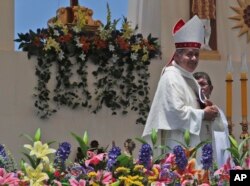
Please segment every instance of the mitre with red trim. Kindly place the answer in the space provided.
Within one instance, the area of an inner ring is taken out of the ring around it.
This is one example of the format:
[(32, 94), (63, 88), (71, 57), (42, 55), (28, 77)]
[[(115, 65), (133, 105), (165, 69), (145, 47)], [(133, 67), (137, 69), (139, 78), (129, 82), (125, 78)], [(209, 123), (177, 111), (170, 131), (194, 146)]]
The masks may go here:
[[(195, 48), (199, 49), (204, 42), (204, 26), (200, 19), (195, 14), (186, 24), (181, 18), (175, 25), (172, 32), (175, 44), (176, 49), (181, 48)], [(171, 59), (166, 65), (162, 71), (162, 75), (164, 72), (166, 67), (172, 65), (172, 62), (174, 58), (174, 54)]]
[(195, 14), (189, 21), (185, 23), (183, 20), (179, 20), (174, 27), (172, 32), (176, 48), (200, 48), (201, 46), (204, 42), (204, 26), (200, 19)]

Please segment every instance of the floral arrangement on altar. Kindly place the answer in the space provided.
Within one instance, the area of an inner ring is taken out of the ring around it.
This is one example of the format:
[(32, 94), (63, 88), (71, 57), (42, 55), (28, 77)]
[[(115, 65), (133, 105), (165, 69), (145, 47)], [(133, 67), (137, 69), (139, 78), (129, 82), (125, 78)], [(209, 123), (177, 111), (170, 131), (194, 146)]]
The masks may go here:
[[(151, 59), (160, 56), (160, 47), (157, 42), (157, 38), (152, 37), (151, 34), (145, 39), (142, 34), (137, 33), (137, 28), (132, 29), (126, 18), (123, 18), (122, 29), (115, 29), (119, 20), (111, 21), (111, 12), (107, 4), (107, 23), (101, 26), (96, 30), (91, 29), (87, 24), (86, 15), (79, 10), (75, 24), (66, 25), (55, 18), (55, 21), (48, 24), (48, 28), (38, 29), (36, 32), (31, 30), (27, 33), (19, 33), (18, 38), (14, 40), (20, 43), (19, 48), (27, 52), (29, 58), (36, 57), (37, 61), (35, 69), (35, 73), (38, 79), (34, 94), (35, 98), (35, 106), (37, 110), (37, 114), (42, 118), (48, 118), (62, 106), (66, 106), (73, 109), (84, 107), (96, 114), (104, 105), (112, 110), (112, 114), (117, 114), (118, 111), (123, 114), (127, 113), (131, 110), (137, 112), (139, 116), (136, 123), (144, 124), (149, 110), (150, 101), (148, 96), (149, 90), (148, 79), (150, 76), (148, 69)], [(89, 85), (89, 76), (94, 80), (93, 84)], [(94, 91), (90, 91), (90, 87), (94, 87)]]
[[(67, 142), (60, 143), (58, 148), (54, 149), (50, 147), (53, 142), (41, 142), (41, 130), (38, 128), (34, 136), (24, 135), (32, 143), (23, 145), (24, 150), (23, 155), (26, 157), (20, 161), (20, 169), (18, 169), (12, 156), (5, 146), (0, 144), (0, 185), (18, 186), (46, 186), (91, 186), (142, 186), (153, 185), (157, 186), (172, 185), (174, 186), (179, 185), (185, 186), (186, 185), (194, 186), (199, 185), (205, 186), (212, 185), (229, 185), (230, 175), (229, 171), (237, 169), (250, 169), (250, 159), (246, 152), (240, 153), (242, 147), (249, 138), (243, 141), (239, 144), (230, 136), (231, 146), (228, 150), (232, 153), (232, 161), (230, 158), (223, 166), (218, 168), (213, 162), (212, 147), (209, 142), (202, 142), (194, 148), (191, 148), (187, 145), (181, 144), (174, 147), (171, 152), (155, 157), (154, 153), (156, 148), (160, 148), (156, 145), (157, 139), (157, 132), (153, 130), (151, 136), (153, 147), (146, 143), (143, 139), (137, 138), (142, 144), (140, 149), (138, 158), (136, 159), (122, 152), (121, 148), (115, 145), (108, 150), (106, 149), (100, 152), (89, 148), (88, 135), (86, 131), (83, 136), (79, 136), (75, 133), (71, 133), (78, 143), (82, 153), (82, 158), (75, 162), (70, 161), (68, 158), (71, 152), (71, 145)], [(202, 153), (201, 160), (197, 160), (193, 157), (200, 146)], [(188, 145), (189, 134), (186, 132), (185, 140)], [(196, 164), (198, 161), (202, 164), (201, 168), (197, 168)]]

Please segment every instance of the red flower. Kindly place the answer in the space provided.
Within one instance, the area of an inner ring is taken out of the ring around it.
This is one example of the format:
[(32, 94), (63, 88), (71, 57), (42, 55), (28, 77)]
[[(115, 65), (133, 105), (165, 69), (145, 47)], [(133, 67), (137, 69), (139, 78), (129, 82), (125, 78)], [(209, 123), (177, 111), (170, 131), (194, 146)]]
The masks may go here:
[(59, 178), (61, 175), (60, 171), (58, 170), (57, 169), (54, 173), (54, 176), (57, 178)]
[(126, 51), (130, 50), (129, 49), (129, 43), (123, 38), (119, 36), (118, 36), (116, 40), (120, 48)]
[(97, 49), (100, 49), (108, 47), (107, 46), (107, 42), (106, 41), (99, 38), (95, 38), (94, 41), (94, 43)]
[(39, 37), (35, 37), (32, 43), (34, 44), (32, 45), (36, 45), (34, 46), (39, 47), (41, 44), (40, 38)]
[(70, 32), (69, 34), (63, 35), (59, 37), (59, 42), (64, 43), (66, 43), (70, 41), (72, 37), (72, 35)]
[(80, 39), (80, 43), (82, 44), (82, 48), (85, 53), (88, 52), (89, 48), (90, 48), (90, 44), (86, 38), (87, 37), (82, 36)]

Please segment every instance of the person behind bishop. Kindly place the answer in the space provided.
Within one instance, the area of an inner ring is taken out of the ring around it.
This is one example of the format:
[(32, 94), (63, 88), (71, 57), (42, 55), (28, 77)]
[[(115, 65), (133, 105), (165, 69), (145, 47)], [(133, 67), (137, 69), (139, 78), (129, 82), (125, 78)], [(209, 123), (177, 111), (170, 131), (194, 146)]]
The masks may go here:
[[(198, 102), (199, 86), (192, 74), (198, 66), (200, 49), (204, 39), (204, 29), (201, 21), (195, 14), (186, 24), (183, 20), (179, 20), (174, 27), (172, 33), (176, 49), (172, 59), (163, 69), (161, 77), (159, 81), (145, 126), (142, 136), (147, 142), (150, 142), (150, 136), (152, 129), (156, 129), (158, 131), (163, 130), (166, 135), (165, 145), (166, 145), (172, 148), (180, 143), (175, 142), (178, 141), (185, 144), (184, 141), (183, 135), (186, 129), (190, 132), (190, 146), (194, 147), (202, 141), (208, 139), (212, 139), (211, 130), (224, 130), (220, 123), (218, 115), (219, 112), (216, 106), (207, 104), (201, 104), (201, 101)], [(214, 125), (213, 129), (210, 125)]]

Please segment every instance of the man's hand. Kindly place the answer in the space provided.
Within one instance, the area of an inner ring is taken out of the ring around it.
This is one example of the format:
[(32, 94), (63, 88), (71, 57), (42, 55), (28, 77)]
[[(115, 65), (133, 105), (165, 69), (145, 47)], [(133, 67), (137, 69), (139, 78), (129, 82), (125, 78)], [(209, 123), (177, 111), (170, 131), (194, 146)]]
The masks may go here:
[(205, 105), (208, 106), (212, 106), (213, 104), (213, 102), (211, 100), (207, 99), (205, 101)]
[(204, 120), (212, 121), (217, 117), (219, 113), (218, 108), (214, 105), (210, 105), (212, 106), (206, 106), (204, 109)]

